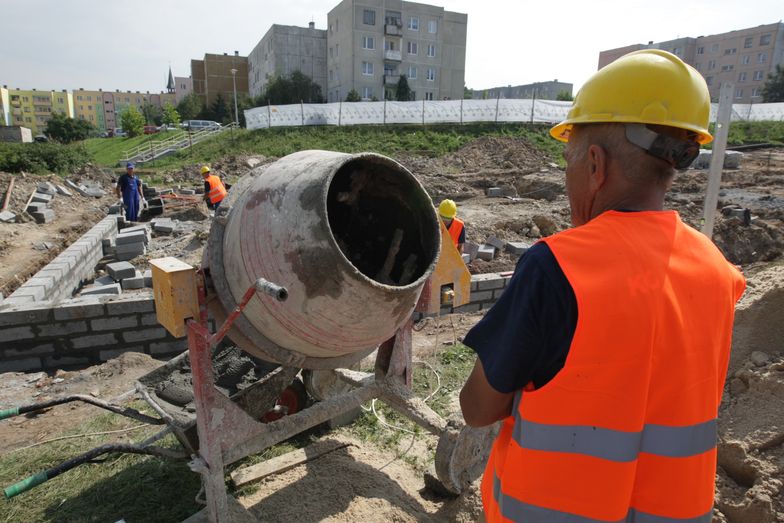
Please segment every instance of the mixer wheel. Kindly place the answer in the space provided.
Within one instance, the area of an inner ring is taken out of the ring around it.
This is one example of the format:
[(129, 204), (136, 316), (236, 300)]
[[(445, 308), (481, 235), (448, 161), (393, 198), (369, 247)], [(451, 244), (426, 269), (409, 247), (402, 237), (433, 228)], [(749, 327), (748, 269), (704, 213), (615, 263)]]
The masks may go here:
[(265, 414), (262, 418), (262, 422), (270, 422), (275, 421), (286, 415), (291, 415), (307, 407), (308, 395), (304, 385), (300, 379), (296, 378), (291, 384), (282, 391), (276, 403), (275, 408)]

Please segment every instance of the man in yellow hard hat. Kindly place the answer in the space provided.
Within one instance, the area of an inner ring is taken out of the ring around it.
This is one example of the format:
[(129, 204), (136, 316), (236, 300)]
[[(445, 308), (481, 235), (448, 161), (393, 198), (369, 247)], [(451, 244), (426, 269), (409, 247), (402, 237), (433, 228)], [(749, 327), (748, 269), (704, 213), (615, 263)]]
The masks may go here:
[(458, 251), (462, 254), (465, 242), (465, 225), (463, 221), (456, 217), (457, 211), (456, 203), (450, 199), (444, 199), (439, 206), (439, 214), (453, 241)]
[(204, 181), (204, 199), (210, 209), (217, 210), (221, 202), (227, 194), (227, 190), (222, 181), (219, 177), (211, 173), (210, 167), (207, 165), (202, 166), (200, 171)]
[(746, 287), (744, 278), (707, 237), (683, 223), (676, 211), (664, 210), (664, 199), (677, 169), (685, 169), (698, 154), (699, 146), (713, 139), (708, 131), (710, 100), (706, 83), (697, 71), (672, 54), (657, 49), (629, 53), (595, 73), (580, 90), (566, 119), (551, 129), (551, 136), (566, 143), (566, 188), (574, 227), (544, 239), (525, 252), (501, 298), (463, 340), (479, 356), (459, 398), (466, 423), (480, 427), (504, 420), (486, 466), (481, 489), (486, 521), (540, 521), (711, 522), (716, 466), (717, 415), (727, 372), (735, 304)]

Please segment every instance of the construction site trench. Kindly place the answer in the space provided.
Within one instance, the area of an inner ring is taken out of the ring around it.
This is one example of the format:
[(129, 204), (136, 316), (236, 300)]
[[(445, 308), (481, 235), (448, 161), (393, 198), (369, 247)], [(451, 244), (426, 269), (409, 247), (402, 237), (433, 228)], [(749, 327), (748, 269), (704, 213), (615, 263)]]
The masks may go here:
[[(197, 164), (169, 173), (154, 188), (163, 208), (136, 225), (108, 213), (115, 202), (112, 173), (90, 167), (66, 177), (82, 190), (69, 189), (58, 176), (15, 175), (8, 208), (17, 218), (0, 224), (0, 385), (0, 410), (69, 394), (90, 394), (107, 400), (133, 388), (135, 380), (186, 349), (185, 340), (174, 338), (157, 323), (149, 273), (151, 259), (171, 256), (199, 267), (213, 220), (202, 199)], [(715, 522), (750, 523), (784, 521), (784, 191), (784, 149), (764, 148), (744, 153), (737, 169), (724, 169), (713, 240), (729, 260), (742, 268), (749, 285), (737, 308), (729, 372), (720, 410)], [(393, 157), (416, 178), (435, 203), (446, 197), (457, 201), (459, 216), (465, 221), (468, 250), (477, 249), (467, 266), (472, 274), (472, 302), (432, 318), (415, 317), (414, 358), (437, 366), (444, 381), (451, 365), (467, 365), (460, 340), (500, 296), (521, 253), (539, 239), (570, 227), (570, 212), (564, 192), (564, 169), (524, 139), (484, 136), (441, 158), (405, 153)], [(386, 435), (368, 437), (364, 429), (375, 418), (372, 410), (348, 426), (315, 434), (314, 438), (343, 446), (316, 460), (272, 476), (235, 495), (261, 521), (443, 521), (476, 521), (482, 511), (477, 483), (457, 498), (441, 497), (425, 487), (424, 475), (438, 440), (422, 432), (400, 432), (396, 418), (379, 417), (388, 423), (372, 422), (372, 430)], [(362, 162), (350, 164), (336, 174), (323, 203), (332, 233), (343, 253), (364, 275), (382, 284), (403, 285), (424, 273), (429, 255), (409, 239), (421, 236), (419, 209), (408, 198), (406, 185), (396, 183), (392, 167), (383, 184), (368, 188)], [(41, 413), (0, 422), (0, 464), (25, 457), (18, 449), (59, 437), (96, 417), (90, 406), (61, 405)], [(678, 173), (665, 203), (689, 224), (700, 229), (708, 170), (691, 169)], [(232, 180), (277, 159), (236, 155), (212, 163), (213, 170)], [(398, 234), (401, 251), (412, 254), (414, 262), (384, 268), (386, 248), (378, 250), (379, 236), (386, 246)], [(53, 215), (37, 219), (25, 209), (32, 195), (48, 185), (56, 187), (46, 205)], [(399, 199), (410, 211), (401, 216), (370, 215), (378, 194)], [(91, 486), (82, 496), (60, 501), (66, 509), (89, 510), (88, 496), (108, 492), (109, 486)], [(445, 410), (459, 416), (455, 387), (438, 392)], [(0, 501), (0, 514), (24, 506), (23, 497)], [(95, 513), (120, 519), (127, 514), (121, 506)], [(58, 520), (53, 506), (37, 512), (42, 520)], [(417, 365), (419, 375), (436, 387), (429, 368)], [(13, 175), (0, 172), (0, 191), (7, 187)], [(400, 223), (379, 232), (379, 224)], [(117, 436), (135, 442), (133, 432)]]

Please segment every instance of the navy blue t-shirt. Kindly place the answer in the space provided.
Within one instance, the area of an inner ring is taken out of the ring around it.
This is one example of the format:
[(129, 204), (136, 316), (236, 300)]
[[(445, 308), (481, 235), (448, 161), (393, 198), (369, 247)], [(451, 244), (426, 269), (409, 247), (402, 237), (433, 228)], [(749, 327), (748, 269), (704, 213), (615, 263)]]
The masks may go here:
[(483, 318), (465, 335), (464, 344), (475, 351), (482, 364), (488, 382), (497, 392), (510, 393), (523, 388), (531, 381), (537, 389), (551, 380), (563, 366), (570, 347), (577, 323), (577, 304), (573, 290), (549, 247), (543, 241), (534, 245), (522, 256), (506, 289), (499, 299)]

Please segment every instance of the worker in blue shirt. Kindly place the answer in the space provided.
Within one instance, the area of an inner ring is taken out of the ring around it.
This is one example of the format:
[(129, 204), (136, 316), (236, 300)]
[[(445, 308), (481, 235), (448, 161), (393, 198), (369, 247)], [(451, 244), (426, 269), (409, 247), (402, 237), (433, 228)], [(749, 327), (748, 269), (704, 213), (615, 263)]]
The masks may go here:
[(116, 196), (121, 198), (126, 211), (126, 218), (133, 222), (137, 221), (140, 205), (143, 200), (141, 182), (136, 175), (134, 171), (135, 165), (133, 162), (128, 162), (126, 166), (126, 173), (119, 177), (115, 190)]

